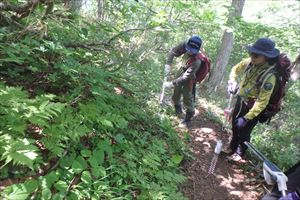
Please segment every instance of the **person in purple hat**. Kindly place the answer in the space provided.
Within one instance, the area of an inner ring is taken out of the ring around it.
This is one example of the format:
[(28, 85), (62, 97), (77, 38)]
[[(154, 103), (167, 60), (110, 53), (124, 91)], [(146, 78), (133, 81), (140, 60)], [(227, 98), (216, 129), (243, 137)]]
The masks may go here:
[[(172, 100), (174, 104), (175, 109), (175, 113), (180, 116), (183, 112), (181, 102), (181, 96), (183, 96), (183, 104), (186, 109), (186, 113), (183, 123), (188, 123), (194, 115), (195, 111), (192, 91), (193, 87), (192, 81), (196, 78), (196, 73), (200, 68), (201, 64), (201, 60), (197, 58), (197, 54), (201, 51), (200, 50), (202, 43), (202, 39), (198, 36), (192, 36), (186, 41), (180, 43), (170, 50), (165, 67), (165, 76), (168, 76), (171, 68), (174, 57), (178, 57), (182, 56), (180, 65), (181, 67), (174, 80), (170, 81), (164, 82), (164, 88), (174, 88), (174, 92), (172, 96)], [(195, 57), (194, 62), (190, 63), (188, 61)]]
[(257, 80), (263, 73), (268, 72), (278, 60), (280, 52), (275, 47), (275, 42), (268, 38), (260, 38), (252, 45), (246, 47), (249, 54), (249, 58), (243, 60), (232, 68), (229, 78), (228, 85), (228, 92), (231, 94), (237, 94), (237, 101), (234, 108), (232, 119), (232, 138), (229, 147), (223, 151), (228, 154), (230, 154), (228, 158), (234, 161), (240, 161), (246, 152), (247, 147), (244, 143), (244, 141), (250, 142), (250, 136), (251, 132), (259, 120), (259, 115), (263, 113), (268, 104), (275, 86), (276, 80), (276, 76), (271, 73), (261, 85), (257, 85)]

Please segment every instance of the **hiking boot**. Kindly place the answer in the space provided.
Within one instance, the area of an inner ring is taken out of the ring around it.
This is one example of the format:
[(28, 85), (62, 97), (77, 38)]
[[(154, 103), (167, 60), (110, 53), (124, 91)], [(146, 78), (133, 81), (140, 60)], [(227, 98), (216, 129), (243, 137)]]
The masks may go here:
[(237, 153), (234, 153), (226, 158), (230, 161), (238, 162), (242, 160), (243, 159), (242, 156)]
[(176, 115), (180, 115), (184, 112), (182, 110), (182, 106), (180, 105), (175, 105), (175, 113)]
[(222, 152), (228, 155), (231, 155), (235, 152), (229, 147), (231, 146), (226, 146), (228, 147), (223, 148), (221, 152)]
[(193, 110), (192, 112), (188, 111), (187, 110), (186, 115), (183, 121), (182, 122), (182, 123), (186, 123), (190, 122), (192, 117), (193, 117), (195, 113)]

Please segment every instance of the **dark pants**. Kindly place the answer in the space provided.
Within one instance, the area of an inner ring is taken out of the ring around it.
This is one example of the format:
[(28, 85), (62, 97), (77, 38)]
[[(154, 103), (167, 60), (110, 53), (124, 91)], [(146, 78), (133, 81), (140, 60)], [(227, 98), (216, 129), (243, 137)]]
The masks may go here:
[[(300, 163), (299, 161), (296, 165), (291, 168), (293, 170), (288, 170), (285, 174), (287, 175), (288, 179), (287, 185), (288, 191), (288, 192), (292, 192), (300, 188)], [(281, 192), (278, 191), (278, 189), (277, 185), (273, 188), (272, 192), (266, 195), (261, 199), (264, 200), (278, 200), (282, 195), (281, 196)]]
[(238, 97), (233, 113), (232, 124), (232, 129), (233, 135), (230, 144), (231, 151), (232, 150), (242, 156), (243, 156), (247, 148), (247, 147), (243, 142), (245, 141), (250, 142), (250, 135), (252, 130), (258, 122), (258, 117), (253, 118), (252, 120), (248, 120), (246, 124), (243, 128), (237, 128), (236, 123), (236, 119), (245, 115), (249, 111), (251, 107), (249, 107), (244, 103), (242, 102), (240, 97)]

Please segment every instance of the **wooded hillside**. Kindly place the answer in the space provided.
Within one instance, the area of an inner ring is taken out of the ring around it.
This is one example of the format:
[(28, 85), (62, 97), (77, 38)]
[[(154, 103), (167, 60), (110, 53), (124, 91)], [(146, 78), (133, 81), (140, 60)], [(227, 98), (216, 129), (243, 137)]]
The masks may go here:
[[(9, 199), (167, 199), (174, 200), (186, 199), (179, 187), (187, 180), (182, 171), (182, 162), (194, 159), (188, 144), (189, 132), (176, 130), (172, 106), (161, 107), (158, 101), (163, 79), (163, 69), (168, 51), (175, 44), (188, 38), (192, 35), (200, 35), (203, 40), (203, 49), (212, 61), (212, 72), (210, 80), (198, 88), (198, 105), (206, 109), (210, 122), (217, 125), (221, 124), (223, 117), (215, 108), (221, 109), (225, 108), (227, 101), (226, 85), (231, 67), (247, 56), (246, 45), (252, 43), (259, 37), (269, 37), (276, 41), (277, 48), (287, 53), (295, 64), (293, 80), (289, 82), (283, 104), (283, 110), (271, 121), (270, 125), (260, 125), (253, 132), (253, 143), (271, 160), (284, 170), (300, 160), (300, 102), (299, 59), (300, 30), (299, 18), (290, 17), (285, 23), (277, 26), (269, 26), (265, 23), (246, 21), (241, 14), (249, 0), (237, 5), (241, 1), (209, 1), (205, 0), (191, 1), (90, 0), (5, 0), (0, 2), (0, 199)], [(274, 3), (262, 13), (270, 16), (280, 10), (285, 9), (292, 13), (299, 13), (299, 1), (294, 6)], [(170, 90), (166, 95), (171, 96)]]

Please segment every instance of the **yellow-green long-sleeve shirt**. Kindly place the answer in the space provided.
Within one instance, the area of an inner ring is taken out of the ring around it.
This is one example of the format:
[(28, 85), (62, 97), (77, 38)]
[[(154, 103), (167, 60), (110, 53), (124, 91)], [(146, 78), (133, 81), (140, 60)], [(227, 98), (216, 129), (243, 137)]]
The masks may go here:
[(257, 85), (257, 80), (260, 75), (265, 71), (273, 67), (273, 66), (266, 63), (260, 66), (255, 65), (249, 66), (251, 68), (246, 69), (250, 62), (250, 58), (243, 60), (232, 68), (229, 78), (239, 83), (239, 96), (246, 101), (252, 99), (256, 100), (253, 106), (245, 116), (245, 118), (250, 120), (257, 116), (265, 109), (268, 104), (274, 88), (276, 82), (276, 78), (274, 74), (269, 75), (265, 81), (261, 85)]

